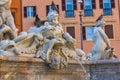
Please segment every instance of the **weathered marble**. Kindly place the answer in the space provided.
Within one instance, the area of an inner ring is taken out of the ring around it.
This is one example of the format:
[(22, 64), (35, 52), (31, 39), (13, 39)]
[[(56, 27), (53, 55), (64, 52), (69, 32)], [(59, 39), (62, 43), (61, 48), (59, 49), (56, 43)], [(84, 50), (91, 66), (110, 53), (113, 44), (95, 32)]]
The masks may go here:
[[(49, 66), (49, 65), (40, 59), (33, 58), (29, 57), (22, 57), (24, 56), (18, 57), (7, 56), (2, 59), (0, 59), (0, 80), (85, 80), (86, 75), (81, 67), (77, 62), (73, 61), (69, 61), (68, 67), (60, 70), (52, 69)], [(90, 80), (119, 80), (120, 78), (120, 60), (100, 60), (96, 61), (82, 61), (82, 63), (85, 67), (85, 68), (90, 75)]]
[[(3, 11), (0, 13), (1, 27), (1, 31), (0, 29), (1, 34), (8, 33), (4, 36), (0, 35), (1, 36), (2, 36), (0, 43), (0, 80), (119, 80), (120, 78), (120, 68), (119, 70), (120, 65), (120, 61), (118, 60), (113, 60), (115, 61), (110, 60), (98, 61), (83, 61), (81, 60), (85, 60), (85, 52), (80, 49), (76, 49), (75, 46), (75, 39), (71, 37), (69, 33), (63, 31), (62, 27), (59, 23), (59, 15), (56, 10), (57, 10), (57, 8), (53, 1), (52, 6), (53, 10), (48, 13), (47, 20), (44, 25), (43, 25), (39, 27), (38, 26), (30, 28), (27, 32), (21, 32), (17, 37), (15, 37), (16, 33), (17, 29), (16, 29), (12, 20), (11, 14), (9, 10), (11, 2), (11, 0), (4, 0), (3, 3), (4, 5), (4, 2), (8, 1), (8, 4), (5, 4), (5, 6), (0, 6), (0, 10)], [(106, 35), (100, 27), (104, 26), (102, 18), (99, 19), (95, 30), (96, 30), (97, 33), (95, 41), (96, 43), (96, 39), (98, 40), (91, 52), (93, 54), (90, 54), (89, 58), (93, 58), (89, 60), (95, 60), (102, 59), (102, 55), (104, 59), (109, 59), (113, 53), (113, 48), (109, 45), (109, 40)], [(11, 24), (3, 24), (4, 20)], [(104, 44), (105, 45), (100, 46), (100, 42)], [(0, 0), (0, 5), (2, 4), (2, 0)], [(7, 9), (7, 12), (4, 12), (4, 9)], [(9, 38), (8, 36), (9, 32), (11, 34)], [(103, 52), (106, 48), (105, 55)], [(12, 37), (14, 37), (11, 41), (11, 36)], [(6, 13), (5, 17), (3, 13)], [(95, 53), (94, 52), (94, 51), (99, 51)], [(101, 39), (99, 41), (99, 38), (103, 38)], [(97, 48), (99, 50), (96, 50), (96, 46)], [(103, 36), (99, 36), (97, 35), (102, 35)], [(90, 76), (87, 75), (89, 74)], [(87, 79), (85, 78), (88, 77)]]
[(57, 79), (62, 80), (71, 80), (75, 79), (76, 80), (80, 80), (80, 79), (84, 80), (84, 75), (85, 75), (81, 68), (80, 67), (77, 63), (71, 62), (68, 67), (60, 70), (52, 69), (49, 67), (49, 65), (44, 62), (40, 59), (33, 58), (27, 57), (9, 57), (11, 56), (4, 58), (4, 60), (0, 60), (0, 80), (59, 80)]
[(101, 17), (100, 15), (96, 21), (96, 26), (94, 28), (93, 35), (93, 39), (94, 45), (92, 49), (91, 48), (90, 53), (87, 54), (87, 59), (90, 60), (94, 60), (109, 59), (113, 59), (115, 56), (114, 52), (114, 48), (111, 46), (110, 41), (108, 37), (104, 31), (103, 29), (105, 26), (105, 21), (103, 19), (103, 15), (101, 15)]
[[(14, 32), (12, 33), (13, 36), (12, 37), (14, 37), (17, 36), (17, 31), (19, 30), (15, 27), (14, 20), (10, 10), (11, 2), (12, 2), (12, 0), (0, 0), (0, 30), (3, 29), (4, 27), (8, 26), (10, 29), (9, 30), (10, 32)], [(4, 38), (2, 39), (2, 36), (0, 35), (1, 39), (3, 40)], [(7, 33), (7, 32), (3, 31), (4, 33)], [(6, 25), (6, 26), (3, 25)], [(10, 33), (9, 33), (10, 34)], [(7, 34), (8, 35), (8, 34)], [(13, 39), (13, 38), (12, 39)]]
[[(56, 10), (54, 2), (52, 2), (52, 6), (53, 10), (50, 11), (47, 16), (47, 20), (43, 26), (37, 27), (40, 25), (34, 26), (36, 27), (32, 27), (27, 31), (29, 32), (22, 32), (17, 36), (11, 40), (5, 40), (0, 42), (0, 49), (2, 54), (3, 54), (2, 56), (10, 55), (15, 56), (27, 55), (28, 56), (32, 54), (34, 54), (35, 55), (31, 57), (33, 57), (40, 58), (45, 61), (45, 62), (49, 64), (49, 66), (53, 68), (60, 69), (67, 67), (68, 65), (69, 60), (79, 60), (77, 59), (81, 60), (85, 59), (85, 55), (84, 51), (83, 51), (79, 49), (76, 50), (75, 45), (76, 40), (68, 33), (63, 31), (61, 24), (59, 22), (59, 15)], [(3, 39), (5, 37), (4, 35)]]

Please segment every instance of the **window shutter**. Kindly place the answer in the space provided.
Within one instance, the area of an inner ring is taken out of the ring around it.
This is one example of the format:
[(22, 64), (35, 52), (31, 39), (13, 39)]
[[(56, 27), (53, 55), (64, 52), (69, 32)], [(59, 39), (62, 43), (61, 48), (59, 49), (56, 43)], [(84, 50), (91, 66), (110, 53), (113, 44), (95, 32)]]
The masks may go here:
[(111, 0), (111, 7), (114, 8), (115, 8), (115, 0)]
[(65, 0), (62, 0), (62, 9), (64, 12), (65, 8)]
[(101, 10), (103, 7), (103, 0), (99, 0), (100, 8)]
[(57, 5), (58, 12), (57, 10), (58, 14), (59, 12), (59, 5)]
[(34, 18), (36, 15), (36, 6), (32, 7), (34, 8), (33, 12), (34, 10)]
[(96, 0), (92, 0), (92, 8), (95, 9), (96, 9)]
[(105, 32), (109, 39), (110, 37), (110, 39), (114, 38), (113, 33), (113, 26), (111, 25), (106, 25), (105, 28)]
[(86, 33), (85, 26), (83, 26), (82, 29), (83, 36), (83, 40), (86, 40)]
[(48, 15), (49, 9), (49, 5), (47, 5), (46, 8), (46, 15)]
[(73, 4), (74, 10), (77, 10), (77, 0), (73, 0)]
[(75, 37), (75, 28), (73, 27), (67, 27), (67, 31), (74, 39)]
[(27, 17), (27, 7), (24, 7), (24, 17)]
[(84, 8), (84, 0), (83, 1), (80, 5), (82, 11)]

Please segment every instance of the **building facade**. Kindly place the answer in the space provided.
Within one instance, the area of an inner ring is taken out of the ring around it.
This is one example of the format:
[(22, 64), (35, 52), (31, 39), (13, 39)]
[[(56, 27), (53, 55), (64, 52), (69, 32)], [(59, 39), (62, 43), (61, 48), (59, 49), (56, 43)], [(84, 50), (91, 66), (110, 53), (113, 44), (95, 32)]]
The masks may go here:
[(12, 15), (13, 15), (16, 27), (19, 29), (19, 32), (23, 31), (22, 30), (22, 24), (21, 19), (22, 21), (21, 17), (22, 19), (21, 14), (21, 0), (12, 0), (11, 9)]
[[(96, 25), (96, 20), (99, 15), (102, 14), (104, 15), (103, 18), (106, 22), (106, 26), (105, 26), (104, 30), (110, 39), (111, 44), (115, 49), (115, 53), (120, 57), (119, 49), (120, 45), (120, 1), (118, 0), (83, 0), (83, 2), (81, 5), (76, 1), (78, 0), (54, 0), (55, 4), (57, 4), (58, 10), (60, 17), (59, 21), (63, 27), (64, 31), (66, 31), (70, 33), (76, 40), (76, 47), (80, 48), (80, 29), (80, 21), (79, 12), (82, 11), (83, 17), (82, 15), (83, 25), (82, 23), (83, 27), (82, 31), (83, 33), (83, 50), (87, 53), (90, 51), (93, 46), (93, 43), (92, 38), (94, 26)], [(46, 16), (50, 9), (50, 7), (52, 0), (21, 0), (22, 2), (22, 27), (24, 31), (27, 31), (30, 27), (34, 26), (35, 15), (38, 14), (41, 20), (44, 21), (46, 20)]]

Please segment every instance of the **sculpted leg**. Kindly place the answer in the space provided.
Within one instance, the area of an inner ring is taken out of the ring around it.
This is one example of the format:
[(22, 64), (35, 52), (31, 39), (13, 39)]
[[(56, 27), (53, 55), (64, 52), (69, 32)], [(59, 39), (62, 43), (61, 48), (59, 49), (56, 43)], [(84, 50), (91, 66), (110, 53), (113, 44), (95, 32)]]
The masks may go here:
[(101, 60), (102, 56), (102, 54), (100, 53), (96, 53), (98, 54), (94, 54), (92, 58), (92, 60)]
[(13, 37), (15, 37), (13, 32), (12, 31), (10, 27), (4, 24), (3, 26), (2, 24), (2, 28), (0, 30), (0, 34), (1, 40), (11, 40), (15, 38)]
[(17, 36), (17, 32), (18, 30), (15, 26), (14, 20), (12, 15), (9, 11), (9, 15), (7, 17), (6, 24), (11, 28), (15, 35), (16, 36)]
[(56, 41), (56, 39), (52, 39), (54, 40), (49, 41), (47, 47), (46, 53), (47, 57), (47, 61), (49, 61), (49, 56), (52, 49)]
[(13, 41), (17, 42), (16, 43), (21, 41), (25, 39), (25, 37), (26, 39), (28, 35), (27, 32), (21, 32), (20, 35), (13, 39)]
[(63, 45), (64, 43), (64, 41), (57, 39), (53, 39), (49, 41), (46, 47), (47, 47), (46, 50), (47, 59), (49, 62), (49, 57), (50, 53), (53, 48), (53, 47), (57, 47)]

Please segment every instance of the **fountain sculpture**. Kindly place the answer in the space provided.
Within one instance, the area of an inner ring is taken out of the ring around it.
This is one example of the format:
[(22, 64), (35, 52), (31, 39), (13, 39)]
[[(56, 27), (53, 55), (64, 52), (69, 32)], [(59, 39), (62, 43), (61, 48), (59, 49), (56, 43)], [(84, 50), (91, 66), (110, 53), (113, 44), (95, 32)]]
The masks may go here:
[[(3, 39), (9, 37), (7, 36), (2, 36), (5, 35), (4, 33), (8, 33), (6, 32), (11, 33), (10, 38), (8, 39), (13, 39), (16, 35), (17, 37), (17, 33), (18, 29), (15, 27), (14, 20), (11, 13), (10, 9), (11, 1), (13, 0), (4, 0), (0, 1), (0, 20), (1, 32), (0, 30), (1, 34), (0, 33), (1, 40), (5, 40)], [(7, 35), (8, 34), (6, 34), (6, 35)]]
[[(36, 54), (32, 57), (40, 58), (44, 60), (45, 62), (50, 64), (51, 68), (61, 69), (62, 68), (67, 67), (68, 63), (68, 62), (70, 59), (74, 59), (75, 60), (77, 58), (85, 59), (85, 55), (83, 51), (79, 49), (75, 49), (75, 39), (70, 36), (69, 33), (63, 31), (62, 27), (59, 23), (58, 21), (59, 15), (56, 10), (55, 5), (56, 4), (52, 3), (52, 8), (53, 10), (48, 13), (47, 20), (44, 25), (43, 25), (39, 27), (38, 26), (30, 28), (28, 31), (29, 32), (22, 32), (17, 36), (13, 39), (11, 40), (5, 39), (7, 40), (2, 40), (0, 43), (1, 47), (0, 49), (2, 54), (5, 55), (18, 55), (18, 56), (26, 54)], [(13, 33), (15, 34), (14, 31)]]
[[(114, 49), (115, 48), (111, 47), (108, 37), (102, 29), (105, 25), (105, 23), (103, 19), (102, 18), (102, 14), (97, 20), (96, 25), (94, 29), (94, 36), (93, 40), (94, 42), (94, 46), (90, 52), (85, 57), (85, 52), (80, 49), (76, 49), (75, 46), (75, 39), (71, 37), (69, 33), (63, 31), (62, 27), (58, 20), (59, 18), (59, 14), (58, 14), (56, 5), (55, 5), (53, 1), (51, 6), (52, 10), (48, 13), (47, 17), (47, 21), (42, 25), (40, 24), (40, 20), (36, 14), (36, 16), (35, 27), (31, 27), (28, 31), (29, 32), (21, 32), (17, 37), (17, 28), (15, 27), (13, 18), (11, 14), (10, 9), (11, 0), (0, 0), (0, 52), (0, 80), (59, 80), (57, 79), (64, 80), (74, 80), (72, 79), (78, 80), (115, 80), (115, 78), (110, 78), (112, 79), (107, 78), (103, 78), (100, 76), (105, 76), (105, 75), (101, 75), (98, 73), (102, 73), (102, 69), (101, 69), (99, 68), (101, 65), (101, 68), (103, 67), (104, 71), (107, 70), (107, 73), (108, 72), (107, 68), (110, 68), (109, 70), (116, 72), (118, 70), (116, 70), (119, 65), (115, 66), (114, 65), (112, 67), (109, 61), (105, 63), (103, 60), (104, 64), (99, 65), (99, 63), (103, 63), (96, 60), (111, 59), (112, 59), (116, 57), (114, 53)], [(46, 66), (42, 64), (46, 62), (49, 66), (49, 68)], [(13, 57), (11, 58), (7, 57), (7, 59), (3, 59), (7, 56)], [(82, 73), (85, 73), (84, 78), (82, 77)], [(112, 62), (113, 64), (116, 62)], [(114, 70), (113, 69), (113, 67), (115, 67)], [(27, 58), (30, 57), (32, 58)], [(87, 61), (82, 61), (85, 60)], [(74, 62), (69, 62), (72, 61)]]
[(105, 21), (103, 19), (103, 15), (100, 15), (96, 21), (96, 25), (93, 32), (93, 38), (94, 46), (90, 52), (90, 53), (87, 54), (87, 59), (90, 60), (98, 60), (107, 59), (111, 59), (116, 58), (116, 57), (114, 53), (114, 49), (110, 44), (109, 38), (107, 36), (103, 29), (105, 25)]

